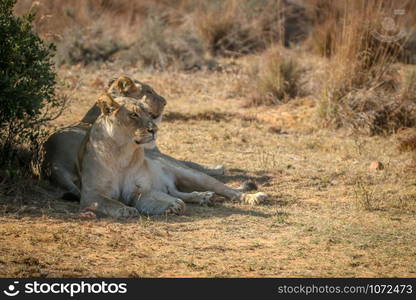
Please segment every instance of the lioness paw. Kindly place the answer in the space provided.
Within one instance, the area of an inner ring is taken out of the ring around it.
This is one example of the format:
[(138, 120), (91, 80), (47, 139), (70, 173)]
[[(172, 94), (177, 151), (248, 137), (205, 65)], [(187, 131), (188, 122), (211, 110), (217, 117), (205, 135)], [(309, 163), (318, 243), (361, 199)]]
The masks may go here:
[(128, 218), (135, 217), (139, 215), (139, 211), (136, 208), (132, 207), (123, 207), (118, 209), (115, 216), (118, 218)]
[(206, 192), (192, 192), (192, 194), (194, 197), (195, 201), (196, 201), (201, 205), (207, 205), (212, 203), (212, 199), (214, 194), (214, 192), (210, 192), (208, 191)]
[(267, 194), (260, 192), (253, 194), (242, 194), (241, 197), (241, 201), (248, 204), (255, 205), (266, 200), (267, 198)]
[(175, 199), (175, 200), (168, 208), (165, 212), (167, 214), (176, 214), (178, 215), (184, 212), (185, 210), (186, 205), (185, 204), (182, 200), (178, 199)]

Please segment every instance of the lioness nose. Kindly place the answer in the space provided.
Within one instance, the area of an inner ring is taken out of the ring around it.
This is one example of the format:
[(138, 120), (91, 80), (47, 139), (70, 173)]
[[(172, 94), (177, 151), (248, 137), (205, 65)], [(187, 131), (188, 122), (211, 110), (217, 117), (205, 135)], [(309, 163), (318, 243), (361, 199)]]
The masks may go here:
[(150, 133), (155, 134), (157, 130), (157, 128), (155, 127), (150, 127), (146, 130)]

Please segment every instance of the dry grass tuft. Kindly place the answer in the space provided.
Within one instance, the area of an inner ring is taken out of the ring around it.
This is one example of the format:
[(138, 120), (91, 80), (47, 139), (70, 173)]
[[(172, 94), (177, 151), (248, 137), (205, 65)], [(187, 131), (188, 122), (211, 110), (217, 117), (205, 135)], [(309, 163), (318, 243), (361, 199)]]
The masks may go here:
[(283, 54), (277, 48), (273, 48), (266, 53), (262, 55), (259, 66), (256, 66), (257, 72), (255, 70), (252, 75), (252, 86), (251, 97), (247, 103), (248, 106), (253, 105), (271, 105), (285, 103), (294, 98), (302, 94), (304, 68), (300, 66), (297, 60), (290, 56)]
[(400, 138), (399, 140), (400, 142), (399, 146), (399, 150), (404, 152), (409, 151), (416, 151), (416, 134), (414, 131), (414, 133), (405, 137)]
[(358, 209), (363, 209), (369, 211), (377, 210), (378, 209), (380, 204), (380, 200), (377, 196), (374, 187), (369, 186), (363, 179), (363, 178), (358, 177), (356, 180), (353, 190), (355, 195), (356, 205)]

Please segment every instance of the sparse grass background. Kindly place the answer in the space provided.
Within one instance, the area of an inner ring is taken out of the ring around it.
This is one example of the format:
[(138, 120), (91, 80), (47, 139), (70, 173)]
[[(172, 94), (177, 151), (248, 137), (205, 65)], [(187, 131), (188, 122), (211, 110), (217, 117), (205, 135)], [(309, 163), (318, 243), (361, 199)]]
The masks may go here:
[[(57, 70), (62, 93), (70, 96), (68, 107), (49, 127), (58, 128), (78, 122), (105, 87), (108, 79), (124, 74), (148, 83), (168, 101), (158, 143), (162, 151), (176, 158), (195, 161), (205, 164), (224, 164), (228, 171), (220, 180), (235, 187), (248, 178), (256, 180), (260, 190), (270, 195), (269, 201), (257, 207), (228, 202), (218, 197), (214, 207), (189, 206), (183, 216), (142, 217), (129, 220), (85, 219), (78, 213), (78, 204), (60, 200), (61, 192), (45, 182), (27, 178), (16, 180), (0, 171), (0, 276), (9, 277), (59, 276), (192, 277), (414, 277), (416, 273), (416, 239), (414, 235), (416, 207), (415, 167), (416, 163), (415, 92), (416, 69), (410, 57), (416, 10), (413, 1), (285, 1), (281, 0), (225, 1), (146, 1), (33, 1), (19, 0), (16, 10), (19, 14), (30, 9), (38, 11), (36, 28), (46, 40), (57, 42)], [(404, 39), (389, 43), (375, 39), (371, 32), (383, 30), (383, 20), (395, 9), (402, 9), (406, 14), (393, 16), (398, 28), (407, 30)], [(373, 161), (384, 165), (379, 171), (368, 168)]]
[(302, 95), (302, 90), (304, 82), (303, 77), (305, 71), (298, 61), (286, 53), (282, 53), (278, 48), (271, 48), (268, 52), (264, 53), (259, 60), (259, 63), (253, 66), (252, 77), (257, 79), (251, 81), (252, 95), (247, 105), (272, 105), (285, 103), (292, 99)]

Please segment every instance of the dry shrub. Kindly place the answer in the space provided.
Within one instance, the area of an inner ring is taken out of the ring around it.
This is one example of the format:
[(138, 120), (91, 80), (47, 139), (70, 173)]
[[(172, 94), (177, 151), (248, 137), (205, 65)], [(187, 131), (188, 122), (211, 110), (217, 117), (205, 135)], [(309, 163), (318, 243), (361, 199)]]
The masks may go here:
[(224, 56), (236, 56), (253, 52), (261, 47), (261, 43), (252, 27), (248, 26), (246, 18), (240, 4), (233, 0), (206, 6), (205, 9), (201, 9), (199, 13), (196, 13), (194, 20), (199, 33), (205, 42), (210, 53), (215, 56), (219, 55)]
[(302, 76), (305, 71), (294, 58), (287, 55), (283, 55), (277, 47), (271, 49), (262, 55), (260, 61), (259, 69), (252, 72), (250, 80), (252, 81), (252, 95), (247, 105), (271, 105), (284, 103), (302, 94), (302, 89), (303, 83)]
[[(175, 8), (179, 4), (164, 0), (143, 0), (139, 1), (119, 0), (94, 0), (90, 1), (76, 0), (69, 2), (60, 0), (44, 2), (38, 2), (35, 6), (30, 0), (20, 0), (16, 10), (21, 13), (30, 10), (38, 10), (38, 16), (35, 21), (36, 29), (42, 36), (55, 42), (58, 48), (57, 57), (58, 64), (88, 64), (92, 62), (112, 60), (115, 55), (133, 45), (137, 44), (142, 41), (137, 35), (138, 29), (144, 26), (148, 29), (146, 25), (148, 16), (155, 14), (162, 20), (167, 27), (179, 22), (180, 24), (181, 15)], [(158, 35), (152, 38), (159, 39)], [(183, 4), (188, 1), (183, 0)]]
[(37, 12), (37, 17), (34, 24), (37, 31), (44, 38), (57, 38), (70, 27), (77, 25), (84, 28), (93, 26), (98, 21), (102, 22), (112, 33), (122, 33), (125, 27), (135, 28), (143, 18), (145, 18), (150, 7), (163, 9), (168, 6), (170, 1), (162, 0), (142, 0), (138, 1), (124, 0), (73, 0), (69, 1), (63, 0), (45, 1), (19, 0), (16, 6), (16, 11), (18, 14), (25, 13), (29, 10), (33, 10)]
[(59, 47), (58, 63), (87, 63), (111, 59), (114, 53), (121, 52), (125, 45), (137, 45), (131, 52), (117, 53), (128, 63), (140, 62), (153, 68), (164, 69), (168, 66), (176, 65), (187, 70), (196, 56), (201, 56), (200, 51), (216, 56), (238, 56), (263, 50), (280, 39), (287, 46), (304, 38), (307, 34), (308, 23), (303, 6), (294, 1), (276, 0), (262, 0), (240, 1), (235, 0), (215, 1), (183, 0), (176, 1), (160, 0), (142, 0), (138, 1), (122, 0), (95, 0), (87, 1), (79, 0), (67, 1), (59, 0), (34, 2), (30, 0), (20, 0), (15, 11), (22, 13), (32, 9), (39, 12), (34, 26), (41, 36), (54, 41)]
[(146, 20), (138, 32), (138, 39), (131, 48), (120, 56), (120, 60), (132, 64), (140, 64), (142, 67), (160, 70), (164, 70), (171, 67), (182, 70), (188, 70), (197, 68), (204, 63), (204, 49), (202, 43), (194, 32), (186, 26), (182, 26), (172, 27), (168, 26), (164, 20), (156, 15), (151, 15)]
[(338, 127), (348, 128), (361, 133), (370, 135), (379, 134), (391, 133), (402, 127), (407, 127), (414, 126), (416, 122), (415, 114), (416, 110), (414, 103), (407, 103), (401, 98), (397, 94), (389, 93), (382, 89), (377, 90), (365, 89), (362, 89), (349, 92), (335, 103), (330, 102), (334, 95), (324, 95), (320, 103), (319, 112), (322, 116), (326, 117), (325, 121), (325, 125), (335, 125)]
[(218, 56), (238, 56), (246, 54), (255, 53), (261, 51), (278, 42), (286, 46), (302, 41), (307, 36), (310, 19), (307, 17), (305, 8), (299, 3), (293, 1), (273, 0), (260, 0), (246, 1), (229, 0), (220, 2), (207, 2), (200, 7), (192, 16), (196, 27), (199, 33), (211, 55)]
[(384, 19), (385, 12), (393, 9), (387, 2), (359, 0), (361, 1), (346, 1), (341, 14), (335, 13), (333, 31), (330, 51), (324, 50), (331, 55), (328, 71), (328, 79), (323, 88), (318, 112), (325, 125), (331, 125), (337, 127), (347, 127), (370, 134), (376, 134), (393, 131), (404, 126), (412, 126), (414, 122), (414, 105), (403, 105), (409, 102), (398, 93), (397, 72), (393, 65), (396, 61), (405, 42), (405, 39), (391, 40), (383, 40), (377, 34), (381, 31), (380, 27)]
[(262, 35), (267, 38), (269, 36), (272, 43), (280, 41), (285, 47), (296, 45), (304, 41), (310, 33), (310, 29), (312, 25), (312, 20), (308, 14), (306, 8), (308, 4), (308, 1), (303, 2), (297, 1), (276, 1), (269, 1), (268, 5), (266, 5), (260, 15), (260, 24), (263, 24), (262, 29)]
[[(400, 57), (403, 61), (409, 58), (409, 53), (402, 52), (410, 52), (414, 47), (414, 42), (416, 38), (414, 34), (415, 25), (416, 3), (410, 0), (387, 1), (376, 1), (372, 0), (367, 2), (362, 0), (354, 1), (350, 0), (342, 1), (318, 0), (309, 0), (306, 13), (312, 24), (310, 33), (305, 44), (309, 49), (318, 54), (323, 56), (330, 57), (336, 50), (339, 41), (336, 37), (339, 33), (343, 31), (345, 26), (344, 22), (346, 14), (357, 17), (358, 23), (369, 23), (373, 33), (387, 39), (392, 38), (395, 40), (396, 35), (402, 36), (405, 47), (401, 49)], [(359, 17), (368, 17), (371, 19), (359, 19)]]
[(72, 27), (64, 33), (62, 38), (57, 47), (57, 51), (55, 59), (58, 65), (67, 64), (71, 65), (76, 64), (81, 64), (86, 65), (95, 62), (109, 61), (118, 52), (129, 47), (128, 45), (106, 33), (101, 22), (97, 22), (90, 27), (84, 28), (77, 25)]
[[(164, 69), (171, 67), (182, 69), (191, 69), (204, 63), (202, 59), (204, 50), (202, 43), (193, 30), (193, 25), (188, 15), (197, 7), (195, 0), (182, 0), (174, 3), (164, 0), (153, 1), (149, 0), (136, 1), (114, 0), (75, 1), (70, 3), (59, 1), (41, 3), (35, 7), (43, 17), (37, 19), (36, 28), (44, 36), (54, 40), (58, 47), (56, 60), (58, 64), (88, 64), (94, 62), (109, 61), (117, 59), (127, 64), (136, 64), (157, 69)], [(18, 10), (22, 12), (30, 9), (30, 1), (21, 0)], [(76, 6), (77, 10), (72, 9)]]

